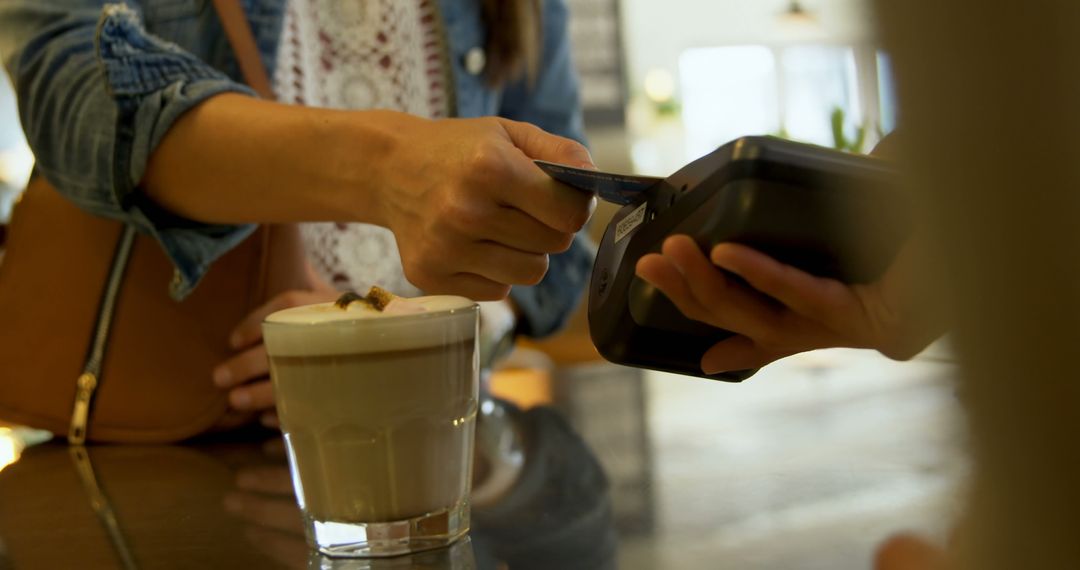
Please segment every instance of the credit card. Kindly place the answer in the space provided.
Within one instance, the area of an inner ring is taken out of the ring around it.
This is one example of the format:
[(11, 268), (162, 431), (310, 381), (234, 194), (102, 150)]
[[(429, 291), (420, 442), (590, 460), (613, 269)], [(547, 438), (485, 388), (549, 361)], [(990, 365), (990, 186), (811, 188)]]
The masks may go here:
[(535, 159), (534, 163), (552, 178), (557, 181), (577, 189), (595, 194), (602, 200), (616, 204), (625, 205), (631, 202), (642, 192), (662, 179), (654, 177), (618, 174), (574, 167)]

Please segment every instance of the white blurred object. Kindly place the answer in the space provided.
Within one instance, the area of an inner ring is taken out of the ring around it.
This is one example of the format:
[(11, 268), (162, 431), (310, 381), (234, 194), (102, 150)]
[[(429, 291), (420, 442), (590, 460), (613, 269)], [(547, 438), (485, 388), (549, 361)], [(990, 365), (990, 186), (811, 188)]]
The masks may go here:
[(516, 315), (509, 302), (505, 301), (478, 302), (480, 308), (478, 345), (482, 370), (491, 370), (500, 360), (508, 355), (514, 346), (514, 333), (517, 323)]
[(53, 437), (49, 432), (16, 426), (0, 425), (0, 470), (16, 462), (27, 447), (46, 442)]
[(29, 148), (24, 145), (0, 151), (0, 182), (19, 188), (24, 187), (29, 180), (34, 164), (34, 157)]
[[(860, 94), (855, 49), (850, 46), (803, 44), (779, 46), (753, 45), (687, 49), (679, 59), (683, 115), (687, 133), (688, 160), (696, 158), (735, 138), (748, 135), (773, 134), (829, 147), (835, 144), (831, 116), (836, 109), (843, 111), (843, 131), (849, 140), (855, 140), (860, 127), (867, 128), (865, 144), (876, 140), (874, 126), (866, 118), (876, 116), (876, 101), (864, 101)], [(872, 77), (876, 69), (863, 70)]]
[(675, 82), (673, 76), (668, 70), (661, 68), (653, 68), (645, 75), (644, 90), (645, 94), (653, 103), (662, 104), (670, 102), (673, 98), (675, 93)]
[(6, 222), (10, 217), (11, 209), (17, 198), (28, 182), (34, 166), (34, 158), (28, 147), (24, 147), (5, 150), (0, 150), (0, 223)]
[(859, 96), (854, 49), (849, 46), (815, 45), (800, 45), (785, 47), (780, 53), (780, 71), (784, 88), (782, 118), (787, 135), (793, 139), (829, 147), (833, 147), (835, 143), (831, 119), (833, 109), (843, 109), (845, 118), (844, 125), (846, 134), (851, 138), (855, 138), (854, 131), (863, 124), (863, 114)]
[(657, 112), (657, 105), (644, 97), (638, 96), (631, 100), (627, 110), (627, 128), (631, 136), (630, 153), (633, 173), (665, 177), (669, 175), (685, 165), (687, 161), (686, 142), (686, 131), (681, 113), (661, 114)]
[(25, 140), (19, 121), (15, 97), (6, 74), (0, 72), (0, 224), (9, 220), (11, 208), (19, 194), (28, 182), (34, 163), (34, 158)]
[(817, 14), (806, 9), (799, 0), (791, 0), (784, 11), (777, 16), (777, 26), (775, 32), (776, 40), (783, 42), (806, 42), (823, 41), (827, 39), (828, 35)]
[(736, 138), (743, 136), (773, 134), (780, 130), (778, 75), (776, 69), (776, 58), (772, 49), (762, 45), (687, 49), (679, 58), (679, 69), (683, 102), (683, 117), (686, 128), (688, 160), (697, 158)]

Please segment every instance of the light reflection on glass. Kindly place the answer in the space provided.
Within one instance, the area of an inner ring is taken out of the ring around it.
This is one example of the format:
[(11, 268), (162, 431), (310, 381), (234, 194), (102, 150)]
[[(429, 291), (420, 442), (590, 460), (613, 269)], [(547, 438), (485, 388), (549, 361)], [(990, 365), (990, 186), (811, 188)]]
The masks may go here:
[(6, 74), (0, 72), (0, 223), (6, 222), (10, 216), (11, 209), (17, 197), (29, 180), (34, 163), (34, 157), (24, 137), (19, 122), (15, 97), (14, 93)]
[(24, 450), (29, 447), (49, 441), (53, 436), (51, 432), (22, 427), (8, 427), (0, 425), (0, 471), (19, 460)]
[(9, 428), (0, 427), (0, 471), (17, 461), (20, 457), (25, 445), (21, 438), (17, 437), (16, 433), (13, 429)]

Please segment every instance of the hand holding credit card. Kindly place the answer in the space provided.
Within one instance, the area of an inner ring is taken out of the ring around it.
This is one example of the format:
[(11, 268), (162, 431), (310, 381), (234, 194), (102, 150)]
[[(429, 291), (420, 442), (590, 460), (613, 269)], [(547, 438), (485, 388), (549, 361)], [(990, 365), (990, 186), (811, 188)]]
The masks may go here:
[(596, 194), (601, 200), (621, 205), (629, 204), (642, 192), (663, 179), (655, 177), (617, 174), (553, 163), (536, 159), (534, 163), (552, 178), (557, 181), (582, 191)]

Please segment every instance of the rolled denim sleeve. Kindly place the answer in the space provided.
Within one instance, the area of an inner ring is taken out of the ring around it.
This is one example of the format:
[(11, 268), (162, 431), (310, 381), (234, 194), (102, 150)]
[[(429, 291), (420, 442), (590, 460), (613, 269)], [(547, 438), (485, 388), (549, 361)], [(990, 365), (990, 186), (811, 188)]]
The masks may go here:
[(588, 281), (596, 250), (595, 246), (584, 232), (579, 232), (569, 250), (563, 253), (550, 256), (549, 269), (543, 280), (535, 286), (514, 286), (509, 294), (523, 316), (516, 332), (535, 338), (552, 335), (560, 330), (567, 322), (583, 296), (583, 290)]
[(568, 26), (570, 15), (564, 0), (546, 0), (543, 4), (543, 43), (540, 60), (535, 79), (531, 81), (523, 76), (505, 87), (500, 107), (500, 115), (506, 118), (531, 123), (549, 132), (576, 140), (586, 145), (578, 77), (573, 64)]
[[(585, 143), (578, 79), (572, 61), (568, 30), (569, 13), (563, 0), (544, 1), (543, 24), (544, 43), (537, 75), (532, 83), (525, 77), (507, 86), (500, 105), (500, 116), (534, 124), (549, 132)], [(578, 234), (568, 252), (551, 256), (548, 273), (539, 284), (529, 287), (513, 287), (511, 297), (524, 317), (518, 331), (534, 338), (552, 335), (565, 325), (583, 296), (595, 255), (595, 246), (583, 231)]]
[(126, 222), (158, 240), (178, 271), (170, 293), (181, 299), (195, 286), (212, 261), (246, 237), (255, 226), (239, 225), (208, 225), (181, 218), (155, 206), (137, 187), (145, 172), (149, 158), (173, 123), (185, 112), (214, 95), (229, 92), (251, 93), (249, 89), (174, 45), (145, 32), (137, 6), (80, 0), (0, 0), (0, 53), (17, 92), (21, 122), (37, 161), (37, 169), (69, 199), (90, 213)]

